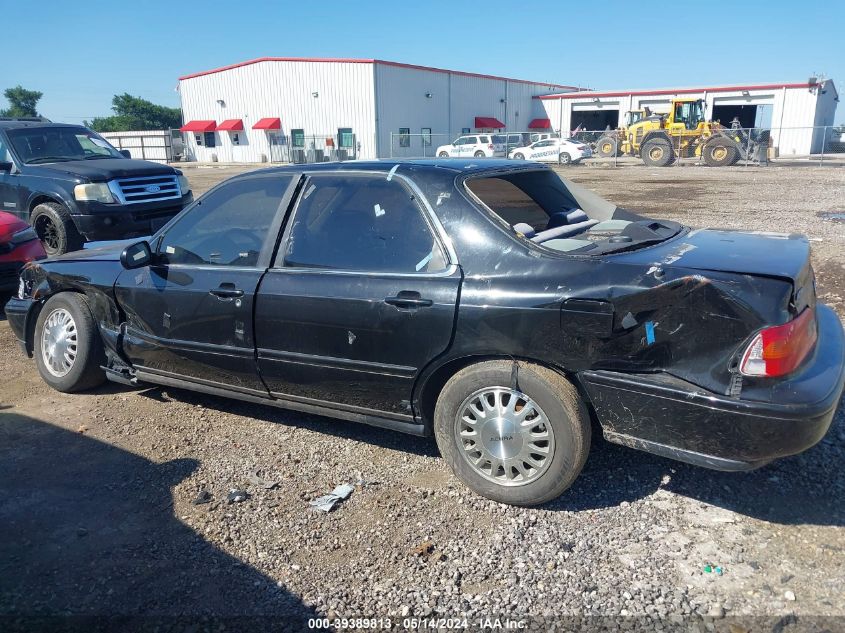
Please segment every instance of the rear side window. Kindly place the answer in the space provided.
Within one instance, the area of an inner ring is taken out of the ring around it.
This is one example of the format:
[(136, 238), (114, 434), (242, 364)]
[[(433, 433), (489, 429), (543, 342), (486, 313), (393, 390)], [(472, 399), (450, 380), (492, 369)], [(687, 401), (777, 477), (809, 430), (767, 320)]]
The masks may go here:
[(400, 273), (421, 273), (442, 271), (446, 268), (446, 257), (424, 218), (422, 210), (412, 193), (398, 180), (387, 180), (383, 175), (371, 176), (326, 175), (312, 177), (306, 186), (295, 211), (284, 255), (284, 266), (371, 272)]
[(159, 255), (166, 264), (181, 264), (231, 266), (256, 266), (261, 251), (268, 239), (270, 228), (292, 177), (288, 175), (267, 175), (236, 180), (222, 185), (202, 198), (167, 230), (158, 249)]

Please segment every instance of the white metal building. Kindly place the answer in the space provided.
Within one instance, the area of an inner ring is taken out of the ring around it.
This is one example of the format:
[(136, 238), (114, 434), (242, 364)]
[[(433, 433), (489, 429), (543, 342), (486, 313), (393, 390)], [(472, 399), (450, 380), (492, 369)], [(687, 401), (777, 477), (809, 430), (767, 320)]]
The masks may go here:
[(744, 128), (772, 128), (772, 144), (781, 156), (804, 155), (820, 152), (825, 141), (824, 136), (831, 133), (823, 126), (832, 126), (839, 97), (832, 80), (811, 80), (801, 83), (755, 84), (749, 85), (659, 89), (655, 90), (587, 91), (568, 91), (553, 95), (544, 95), (537, 98), (543, 105), (544, 116), (549, 119), (555, 129), (567, 131), (580, 127), (585, 130), (602, 130), (609, 126), (613, 128), (623, 124), (626, 112), (647, 107), (653, 112), (667, 113), (672, 98), (702, 98), (706, 105), (705, 116), (728, 125), (736, 117)]
[(463, 133), (504, 129), (518, 131), (551, 127), (538, 96), (573, 91), (577, 87), (543, 83), (369, 59), (312, 59), (267, 57), (180, 77), (179, 84), (188, 158), (201, 161), (250, 162), (386, 157), (397, 154), (397, 148), (412, 156), (433, 155), (434, 147)]

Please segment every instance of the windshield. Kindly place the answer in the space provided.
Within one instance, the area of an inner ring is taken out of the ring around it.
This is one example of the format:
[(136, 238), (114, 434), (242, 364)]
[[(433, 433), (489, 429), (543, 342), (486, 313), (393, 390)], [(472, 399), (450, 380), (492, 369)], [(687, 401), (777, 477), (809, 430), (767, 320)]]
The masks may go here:
[(34, 164), (80, 160), (112, 158), (123, 158), (123, 156), (104, 139), (92, 131), (75, 127), (32, 127), (7, 131), (10, 143), (21, 160), (27, 164)]
[(667, 239), (681, 230), (682, 226), (673, 222), (649, 220), (619, 207), (574, 183), (561, 178), (551, 170), (520, 170), (483, 177), (471, 178), (466, 181), (466, 186), (494, 215), (520, 238), (556, 251), (596, 254), (637, 248)]

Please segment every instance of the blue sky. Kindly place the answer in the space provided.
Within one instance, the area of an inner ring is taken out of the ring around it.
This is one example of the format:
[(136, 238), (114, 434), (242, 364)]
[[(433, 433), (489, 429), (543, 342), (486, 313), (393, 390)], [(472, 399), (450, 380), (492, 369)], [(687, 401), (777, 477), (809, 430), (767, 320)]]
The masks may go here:
[[(526, 2), (492, 0), (397, 2), (312, 0), (291, 2), (126, 0), (71, 2), (0, 0), (3, 57), (0, 63), (0, 90), (19, 84), (44, 92), (40, 112), (51, 119), (73, 122), (109, 114), (113, 94), (127, 92), (165, 105), (178, 106), (177, 80), (180, 75), (265, 56), (346, 57), (374, 58), (603, 89), (804, 81), (811, 73), (825, 73), (845, 95), (845, 3), (840, 0), (788, 2), (783, 0), (724, 2), (720, 0), (648, 3), (534, 0)], [(845, 122), (845, 107), (839, 106), (835, 122)]]

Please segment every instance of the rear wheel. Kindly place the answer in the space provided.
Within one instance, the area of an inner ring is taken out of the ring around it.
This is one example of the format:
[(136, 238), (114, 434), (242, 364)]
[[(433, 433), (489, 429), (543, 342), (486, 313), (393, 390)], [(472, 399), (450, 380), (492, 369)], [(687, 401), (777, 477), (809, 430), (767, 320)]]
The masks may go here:
[(479, 151), (481, 150), (475, 152), (474, 157), (478, 158), (482, 158), (486, 156), (483, 151)]
[(33, 210), (31, 217), (31, 223), (36, 233), (43, 244), (47, 256), (53, 256), (80, 249), (84, 243), (84, 240), (77, 230), (66, 208), (57, 203), (48, 202), (37, 205)]
[(702, 150), (702, 157), (706, 165), (715, 167), (720, 166), (728, 166), (734, 164), (738, 159), (738, 154), (737, 149), (732, 141), (717, 138), (706, 143)]
[(540, 504), (560, 496), (575, 480), (583, 467), (590, 446), (590, 425), (586, 410), (574, 386), (559, 374), (547, 368), (529, 363), (519, 363), (514, 381), (514, 361), (487, 361), (470, 366), (458, 372), (445, 384), (436, 404), (434, 426), (437, 443), (441, 453), (457, 477), (478, 494), (500, 502), (525, 506)]
[(663, 138), (659, 138), (650, 140), (643, 144), (641, 151), (641, 157), (644, 163), (649, 166), (656, 166), (661, 167), (670, 165), (674, 160), (674, 154), (673, 149), (669, 141)]
[(618, 156), (618, 139), (610, 136), (605, 136), (600, 138), (596, 145), (596, 152), (599, 157), (606, 158)]
[(105, 374), (100, 368), (106, 361), (99, 333), (86, 298), (78, 293), (60, 293), (49, 299), (40, 312), (36, 325), (33, 344), (37, 367), (44, 381), (58, 391), (75, 392), (95, 387), (105, 381)]

